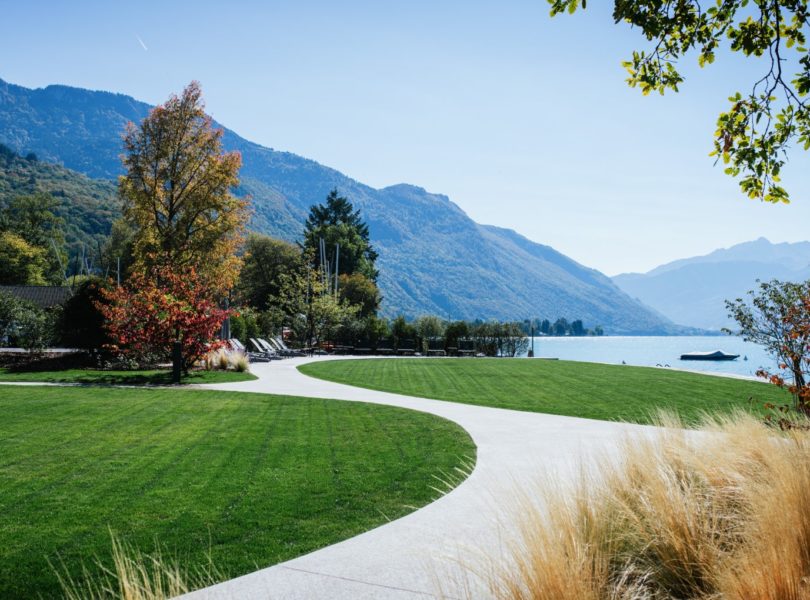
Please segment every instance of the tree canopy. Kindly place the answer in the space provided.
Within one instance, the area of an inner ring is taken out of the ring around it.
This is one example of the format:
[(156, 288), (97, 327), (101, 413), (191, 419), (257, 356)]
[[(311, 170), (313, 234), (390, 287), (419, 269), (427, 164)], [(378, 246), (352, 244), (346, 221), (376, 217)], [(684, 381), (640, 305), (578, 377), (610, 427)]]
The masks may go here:
[(221, 144), (222, 131), (213, 128), (211, 118), (205, 114), (200, 85), (193, 81), (179, 97), (173, 96), (164, 104), (154, 108), (139, 127), (129, 123), (124, 141), (125, 155), (123, 160), (126, 174), (119, 179), (119, 192), (124, 202), (124, 215), (134, 228), (134, 252), (136, 264), (146, 270), (155, 266), (192, 267), (222, 289), (228, 289), (235, 281), (239, 261), (236, 252), (247, 217), (247, 201), (233, 196), (230, 191), (237, 186), (241, 157), (237, 152), (224, 153)]
[(257, 309), (263, 311), (268, 309), (270, 301), (280, 297), (289, 277), (303, 276), (304, 259), (300, 248), (287, 242), (258, 234), (251, 234), (246, 241), (242, 267), (237, 288), (240, 300)]
[(5, 206), (0, 207), (0, 231), (2, 235), (0, 267), (0, 281), (9, 284), (22, 284), (41, 285), (47, 283), (60, 283), (64, 276), (63, 262), (67, 259), (64, 249), (65, 240), (63, 231), (64, 220), (55, 213), (59, 205), (58, 201), (46, 192), (27, 195), (18, 195), (10, 199)]
[(48, 264), (45, 250), (29, 243), (25, 239), (11, 231), (2, 231), (0, 235), (0, 285), (43, 285), (47, 283), (45, 273)]
[[(651, 49), (633, 52), (632, 59), (623, 63), (629, 74), (628, 85), (641, 88), (642, 93), (676, 91), (684, 80), (677, 68), (678, 60), (694, 51), (701, 67), (714, 63), (718, 52), (726, 48), (749, 57), (765, 57), (755, 65), (765, 64), (764, 71), (755, 75), (750, 89), (735, 93), (729, 98), (730, 108), (718, 116), (713, 155), (727, 165), (726, 173), (740, 179), (741, 190), (750, 198), (771, 202), (789, 202), (789, 193), (780, 184), (780, 174), (791, 144), (797, 144), (805, 150), (810, 149), (810, 108), (807, 96), (810, 91), (810, 62), (806, 42), (808, 23), (808, 0), (718, 0), (702, 3), (698, 0), (615, 0), (613, 18), (616, 23), (623, 22), (638, 28), (651, 45)], [(586, 7), (586, 0), (549, 0), (552, 16)]]
[(351, 305), (359, 307), (359, 316), (366, 318), (377, 314), (381, 300), (380, 293), (376, 285), (369, 279), (361, 273), (355, 273), (350, 275), (340, 275), (339, 280), (339, 295), (342, 300)]
[(368, 225), (360, 218), (360, 211), (355, 209), (349, 200), (339, 194), (337, 189), (333, 189), (326, 198), (326, 203), (312, 206), (305, 224), (303, 247), (313, 258), (315, 269), (323, 269), (319, 242), (323, 238), (326, 248), (326, 262), (330, 271), (335, 267), (335, 248), (340, 247), (338, 264), (339, 274), (351, 275), (358, 272), (375, 283), (378, 273), (374, 265), (378, 255), (370, 243)]
[(797, 283), (774, 280), (769, 282), (760, 282), (758, 290), (749, 291), (749, 303), (741, 298), (725, 302), (730, 316), (737, 322), (739, 329), (734, 331), (726, 329), (727, 333), (743, 336), (744, 340), (762, 345), (776, 360), (781, 369), (791, 372), (792, 381), (787, 386), (781, 373), (772, 373), (760, 368), (757, 374), (768, 379), (779, 386), (788, 388), (794, 397), (794, 407), (810, 415), (810, 281)]

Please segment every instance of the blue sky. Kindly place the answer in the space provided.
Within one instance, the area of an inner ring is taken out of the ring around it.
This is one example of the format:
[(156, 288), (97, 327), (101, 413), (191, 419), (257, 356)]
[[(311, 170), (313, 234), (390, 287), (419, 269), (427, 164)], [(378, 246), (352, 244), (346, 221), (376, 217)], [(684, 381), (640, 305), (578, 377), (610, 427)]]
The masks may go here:
[(783, 176), (794, 200), (789, 206), (764, 205), (743, 198), (732, 180), (709, 157), (716, 116), (732, 92), (749, 88), (763, 66), (734, 56), (720, 56), (714, 66), (700, 70), (689, 60), (682, 66), (687, 78), (680, 94), (649, 98), (626, 86), (621, 61), (646, 44), (637, 31), (612, 24), (609, 2), (592, 2), (584, 13), (550, 19), (545, 0), (488, 2), (300, 2), (3, 2), (0, 6), (0, 78), (33, 88), (58, 83), (125, 93), (151, 103), (161, 102), (195, 78), (202, 83), (209, 111), (220, 122), (252, 141), (312, 158), (376, 188), (405, 181), (448, 196), (479, 222), (512, 228), (608, 274), (649, 269), (661, 263), (764, 236), (774, 241), (798, 241), (810, 238), (810, 156), (795, 151)]

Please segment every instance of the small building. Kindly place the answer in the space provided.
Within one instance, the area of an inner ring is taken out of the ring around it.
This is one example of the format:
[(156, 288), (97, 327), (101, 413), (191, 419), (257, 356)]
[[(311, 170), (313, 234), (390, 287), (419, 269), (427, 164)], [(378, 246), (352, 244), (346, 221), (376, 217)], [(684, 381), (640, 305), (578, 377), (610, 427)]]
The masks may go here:
[(7, 285), (0, 285), (0, 293), (12, 295), (20, 299), (31, 303), (41, 308), (50, 308), (56, 306), (63, 305), (72, 295), (72, 289), (67, 286), (42, 286), (20, 285), (9, 286)]

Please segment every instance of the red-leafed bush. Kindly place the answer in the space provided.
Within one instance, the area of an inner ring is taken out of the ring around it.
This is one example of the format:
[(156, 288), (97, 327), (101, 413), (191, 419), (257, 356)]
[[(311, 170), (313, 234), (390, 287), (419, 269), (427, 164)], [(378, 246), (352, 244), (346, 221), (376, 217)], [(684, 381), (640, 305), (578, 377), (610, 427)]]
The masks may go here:
[(810, 295), (803, 297), (795, 304), (788, 309), (783, 319), (785, 338), (783, 346), (783, 362), (779, 365), (781, 369), (790, 371), (793, 377), (787, 380), (780, 374), (775, 374), (762, 370), (758, 371), (758, 375), (767, 378), (776, 385), (789, 391), (794, 396), (796, 408), (810, 416)]
[(206, 281), (192, 268), (176, 270), (165, 267), (156, 267), (147, 273), (135, 272), (122, 286), (102, 290), (103, 302), (97, 303), (97, 307), (104, 317), (107, 334), (112, 341), (105, 348), (121, 357), (145, 363), (171, 358), (173, 344), (179, 340), (182, 350), (182, 368), (185, 372), (207, 353), (219, 345), (214, 339), (228, 313), (219, 307)]
[[(775, 358), (779, 368), (777, 372), (763, 369), (757, 370), (757, 375), (790, 392), (794, 400), (792, 409), (810, 418), (810, 281), (797, 283), (774, 280), (769, 282), (761, 282), (758, 291), (749, 291), (750, 304), (741, 299), (726, 302), (729, 314), (739, 325), (739, 331), (728, 331), (742, 336), (745, 340), (761, 344)], [(779, 407), (777, 420), (782, 428), (791, 423), (791, 409)]]

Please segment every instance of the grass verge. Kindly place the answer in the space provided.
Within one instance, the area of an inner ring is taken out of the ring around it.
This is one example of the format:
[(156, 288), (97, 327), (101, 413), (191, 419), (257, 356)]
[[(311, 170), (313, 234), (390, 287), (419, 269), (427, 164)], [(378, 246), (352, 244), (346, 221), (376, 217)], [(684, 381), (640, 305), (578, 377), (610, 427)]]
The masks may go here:
[[(170, 385), (172, 381), (172, 371), (163, 369), (155, 370), (115, 371), (109, 370), (83, 369), (79, 368), (47, 371), (28, 371), (5, 368), (0, 368), (0, 381), (17, 382), (66, 383), (108, 385)], [(191, 372), (182, 378), (181, 384), (199, 384), (236, 382), (254, 380), (256, 376), (248, 372), (214, 370), (210, 371), (200, 370)]]
[(703, 413), (726, 412), (741, 408), (760, 409), (764, 403), (784, 404), (790, 401), (789, 395), (773, 386), (758, 382), (650, 368), (578, 362), (481, 358), (473, 359), (385, 359), (326, 361), (302, 365), (299, 370), (308, 375), (340, 383), (415, 396), (494, 407), (597, 419), (650, 423), (660, 409), (676, 412), (687, 423), (695, 423)]
[(3, 386), (0, 403), (0, 598), (54, 597), (61, 594), (55, 564), (82, 589), (82, 581), (102, 574), (100, 564), (111, 571), (110, 532), (126, 547), (148, 552), (158, 543), (164, 556), (192, 571), (212, 563), (225, 579), (326, 546), (398, 517), (436, 498), (437, 476), (453, 472), (476, 454), (471, 438), (457, 425), (433, 416), (397, 408), (349, 402), (202, 390)]

